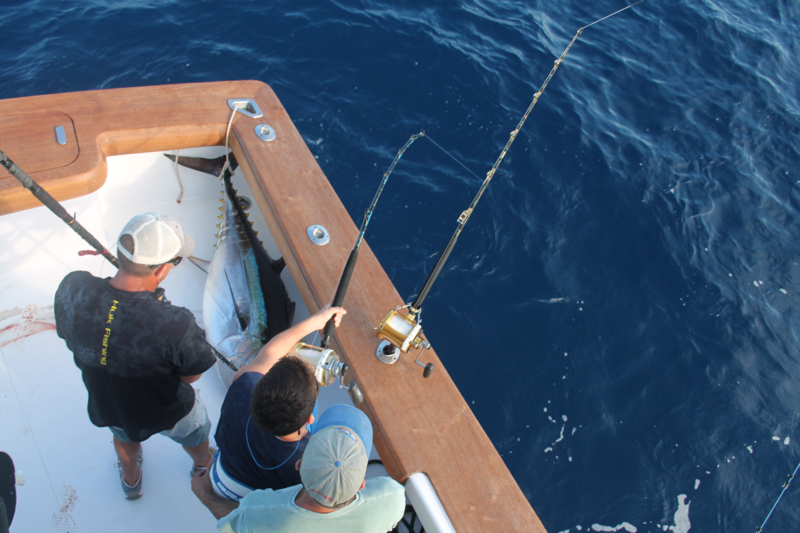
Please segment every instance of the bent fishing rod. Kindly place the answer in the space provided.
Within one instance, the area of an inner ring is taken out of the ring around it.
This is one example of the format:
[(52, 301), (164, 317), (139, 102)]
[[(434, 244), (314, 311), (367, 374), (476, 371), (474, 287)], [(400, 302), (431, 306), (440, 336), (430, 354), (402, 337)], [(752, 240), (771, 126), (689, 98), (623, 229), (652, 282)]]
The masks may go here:
[[(24, 171), (11, 160), (4, 152), (0, 151), (0, 164), (44, 205), (59, 218), (63, 220), (69, 227), (115, 267), (119, 269), (119, 261), (101, 243), (72, 216), (65, 209), (56, 199), (40, 186)], [(226, 357), (217, 351), (214, 347), (209, 345), (217, 358), (233, 370), (238, 370)], [(164, 300), (164, 289), (158, 288), (156, 293), (159, 300)]]
[[(355, 381), (351, 380), (348, 386), (344, 384), (344, 378), (348, 368), (347, 364), (340, 361), (339, 357), (329, 346), (331, 337), (335, 328), (335, 317), (331, 317), (324, 327), (321, 340), (320, 347), (300, 342), (293, 347), (290, 353), (301, 358), (311, 365), (314, 370), (316, 380), (320, 386), (327, 386), (339, 377), (340, 381), (339, 388), (347, 390), (355, 405), (362, 403), (364, 398), (362, 393)], [(341, 307), (343, 303), (355, 266), (361, 244), (377, 203), (388, 180), (399, 160), (413, 142), (424, 135), (424, 130), (419, 133), (412, 135), (398, 152), (390, 166), (383, 175), (381, 182), (370, 205), (365, 212), (363, 221), (353, 248), (349, 255), (339, 281), (332, 303), (332, 307)]]
[[(420, 314), (422, 305), (432, 286), (445, 264), (463, 229), (531, 112), (558, 68), (562, 63), (573, 45), (585, 29), (628, 9), (644, 1), (640, 0), (578, 29), (576, 33), (559, 58), (554, 61), (554, 65), (538, 91), (534, 94), (531, 102), (515, 129), (510, 133), (510, 137), (494, 164), (488, 172), (479, 190), (469, 206), (458, 218), (456, 230), (441, 253), (418, 294), (412, 303), (398, 308), (389, 312), (377, 328), (377, 336), (383, 340), (376, 355), (383, 363), (392, 364), (399, 358), (401, 352), (422, 348), (415, 362), (420, 365), (426, 367), (423, 376), (428, 377), (432, 371), (432, 364), (425, 365), (418, 360), (425, 349), (431, 344), (421, 338), (422, 332)], [(402, 308), (408, 308), (405, 315), (398, 313)]]
[[(395, 167), (405, 152), (416, 140), (425, 135), (424, 130), (419, 133), (412, 135), (406, 143), (401, 147), (388, 169), (383, 175), (381, 182), (369, 207), (365, 212), (363, 221), (353, 248), (348, 258), (337, 286), (337, 289), (332, 303), (332, 307), (341, 307), (358, 257), (359, 249), (377, 203), (386, 184)], [(323, 348), (328, 348), (332, 334), (335, 328), (334, 318), (331, 318), (327, 323), (323, 331), (320, 346)]]

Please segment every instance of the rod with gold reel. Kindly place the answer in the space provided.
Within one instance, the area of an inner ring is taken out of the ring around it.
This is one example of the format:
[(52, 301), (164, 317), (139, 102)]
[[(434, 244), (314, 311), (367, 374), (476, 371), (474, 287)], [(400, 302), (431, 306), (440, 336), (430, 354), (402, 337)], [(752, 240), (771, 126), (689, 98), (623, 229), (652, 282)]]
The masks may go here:
[[(301, 342), (295, 345), (291, 353), (308, 362), (314, 369), (316, 379), (320, 386), (326, 386), (334, 382), (337, 376), (340, 380), (339, 388), (348, 390), (354, 403), (359, 405), (363, 400), (363, 395), (354, 380), (348, 386), (344, 386), (344, 376), (348, 368), (347, 364), (341, 361), (335, 351), (329, 348), (331, 338), (335, 328), (334, 317), (327, 322), (321, 337), (320, 346), (316, 346)], [(336, 307), (341, 307), (343, 303), (358, 256), (359, 250), (376, 205), (387, 182), (395, 167), (406, 150), (419, 138), (424, 136), (424, 130), (419, 133), (412, 135), (398, 152), (388, 169), (383, 175), (381, 182), (369, 207), (365, 212), (363, 221), (353, 248), (347, 260), (341, 276), (331, 306)]]
[[(437, 260), (422, 288), (413, 302), (390, 311), (376, 329), (377, 335), (383, 341), (379, 344), (376, 354), (379, 360), (387, 364), (394, 364), (402, 353), (421, 349), (414, 363), (424, 367), (423, 377), (428, 378), (433, 370), (433, 363), (424, 364), (420, 361), (423, 351), (430, 347), (430, 343), (422, 338), (422, 331), (420, 315), (422, 304), (450, 254), (465, 225), (518, 134), (549, 82), (575, 42), (585, 29), (599, 22), (630, 8), (644, 0), (640, 0), (579, 29), (576, 33), (559, 58), (554, 61), (554, 65), (539, 90), (534, 94), (531, 102), (515, 129), (510, 133), (510, 137), (493, 166), (487, 173), (484, 181), (469, 207), (461, 213), (457, 221), (457, 228)], [(405, 314), (400, 312), (407, 308)]]

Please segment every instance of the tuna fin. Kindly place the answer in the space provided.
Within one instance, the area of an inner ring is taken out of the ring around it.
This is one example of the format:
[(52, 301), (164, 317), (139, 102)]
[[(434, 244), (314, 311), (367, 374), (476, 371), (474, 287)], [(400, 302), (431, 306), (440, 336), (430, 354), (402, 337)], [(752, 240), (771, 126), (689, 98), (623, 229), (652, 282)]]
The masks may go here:
[(286, 265), (285, 261), (283, 257), (281, 257), (276, 260), (273, 260), (271, 266), (272, 268), (276, 273), (280, 274), (285, 267)]
[(204, 260), (193, 256), (188, 256), (188, 260), (207, 274), (210, 267), (211, 261)]
[[(197, 157), (177, 156), (177, 160), (179, 164), (188, 168), (212, 175), (216, 177), (220, 174), (225, 163), (225, 157), (224, 155), (214, 159), (210, 159)], [(229, 166), (231, 171), (235, 171), (239, 164), (231, 151), (228, 156), (229, 160)], [(163, 154), (174, 162), (176, 160), (176, 156), (169, 154)]]

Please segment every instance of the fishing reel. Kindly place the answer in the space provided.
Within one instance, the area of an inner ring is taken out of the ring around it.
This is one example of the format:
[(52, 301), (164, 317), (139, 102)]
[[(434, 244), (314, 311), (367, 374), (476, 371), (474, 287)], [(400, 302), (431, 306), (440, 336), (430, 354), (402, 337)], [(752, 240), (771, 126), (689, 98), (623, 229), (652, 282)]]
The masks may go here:
[(390, 311), (376, 329), (377, 337), (383, 339), (376, 351), (377, 359), (386, 364), (394, 364), (399, 358), (401, 354), (421, 348), (419, 354), (414, 362), (419, 365), (424, 367), (423, 377), (428, 378), (434, 370), (433, 363), (424, 364), (419, 360), (424, 350), (430, 347), (430, 343), (421, 337), (422, 331), (421, 320), (416, 320), (417, 314), (410, 311), (404, 315), (398, 311), (407, 306), (403, 306)]
[(333, 383), (339, 377), (339, 388), (348, 391), (354, 404), (358, 405), (363, 402), (363, 395), (355, 381), (350, 381), (349, 387), (344, 385), (344, 376), (348, 369), (348, 365), (340, 361), (339, 357), (333, 350), (299, 342), (293, 348), (290, 353), (300, 358), (312, 367), (316, 381), (320, 386), (324, 387)]

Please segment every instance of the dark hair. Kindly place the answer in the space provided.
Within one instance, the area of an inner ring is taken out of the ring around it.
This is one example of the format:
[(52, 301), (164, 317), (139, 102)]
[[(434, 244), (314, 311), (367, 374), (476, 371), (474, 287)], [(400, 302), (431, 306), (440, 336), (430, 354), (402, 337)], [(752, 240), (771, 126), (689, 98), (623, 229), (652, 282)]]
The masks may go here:
[(124, 247), (129, 253), (133, 254), (135, 247), (133, 237), (128, 234), (120, 235), (117, 253), (117, 257), (120, 270), (127, 274), (138, 277), (147, 277), (155, 266), (147, 265), (143, 265), (135, 263), (122, 254), (119, 250), (120, 247)]
[(257, 382), (250, 399), (250, 414), (257, 427), (268, 434), (281, 437), (289, 435), (301, 429), (313, 411), (318, 396), (318, 386), (311, 367), (295, 356), (285, 356), (273, 365), (271, 369)]

